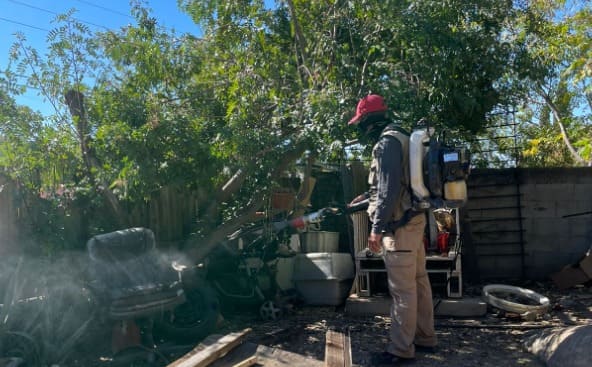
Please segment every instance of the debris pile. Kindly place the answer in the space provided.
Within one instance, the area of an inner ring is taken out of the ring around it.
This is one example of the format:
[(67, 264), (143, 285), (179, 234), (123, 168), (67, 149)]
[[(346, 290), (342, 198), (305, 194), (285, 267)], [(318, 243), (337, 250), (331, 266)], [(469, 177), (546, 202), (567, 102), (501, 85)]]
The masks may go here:
[(555, 285), (560, 289), (567, 289), (575, 286), (592, 282), (592, 249), (591, 247), (582, 258), (574, 264), (567, 265), (561, 270), (551, 275), (551, 278)]

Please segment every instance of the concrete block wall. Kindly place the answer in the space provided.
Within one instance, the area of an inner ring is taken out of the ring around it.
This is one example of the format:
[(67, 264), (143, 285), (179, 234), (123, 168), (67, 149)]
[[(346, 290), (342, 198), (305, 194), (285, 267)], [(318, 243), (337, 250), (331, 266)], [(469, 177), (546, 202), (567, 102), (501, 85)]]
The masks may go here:
[(567, 265), (578, 261), (592, 245), (592, 214), (569, 217), (565, 216), (592, 211), (592, 168), (558, 168), (554, 169), (519, 169), (520, 188), (522, 195), (522, 211), (524, 219), (523, 225), (526, 243), (525, 248), (525, 276), (530, 279), (543, 279)]
[[(468, 220), (473, 222), (470, 226), (474, 243), (467, 243), (467, 246), (475, 246), (468, 253), (474, 256), (481, 279), (523, 278), (536, 280), (547, 279), (550, 274), (559, 270), (566, 265), (577, 262), (592, 245), (592, 214), (588, 214), (569, 217), (564, 216), (592, 211), (592, 168), (553, 168), (541, 169), (474, 170), (469, 179), (469, 189)], [(511, 245), (521, 240), (522, 244)]]

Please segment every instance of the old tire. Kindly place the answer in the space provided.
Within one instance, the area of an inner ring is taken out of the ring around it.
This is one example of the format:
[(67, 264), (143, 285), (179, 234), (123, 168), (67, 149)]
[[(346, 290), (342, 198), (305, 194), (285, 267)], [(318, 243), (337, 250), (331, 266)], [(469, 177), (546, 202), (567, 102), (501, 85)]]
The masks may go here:
[(39, 346), (33, 338), (32, 336), (23, 332), (19, 332), (5, 331), (0, 338), (0, 358), (13, 358), (16, 365), (21, 365), (16, 362), (21, 360), (25, 366), (40, 366), (42, 361), (41, 351)]
[[(496, 284), (491, 284), (483, 287), (483, 300), (490, 305), (506, 311), (521, 314), (529, 312), (540, 314), (546, 313), (550, 306), (550, 300), (546, 297), (528, 289), (508, 285)], [(503, 294), (506, 294), (522, 300), (528, 300), (537, 304), (535, 305), (521, 303), (508, 300), (499, 296)]]
[(215, 292), (205, 281), (201, 280), (188, 289), (185, 289), (186, 298), (186, 302), (175, 307), (173, 310), (164, 312), (161, 316), (156, 318), (154, 327), (157, 336), (181, 342), (193, 341), (201, 339), (212, 333), (215, 329), (220, 315), (220, 308), (219, 301)]

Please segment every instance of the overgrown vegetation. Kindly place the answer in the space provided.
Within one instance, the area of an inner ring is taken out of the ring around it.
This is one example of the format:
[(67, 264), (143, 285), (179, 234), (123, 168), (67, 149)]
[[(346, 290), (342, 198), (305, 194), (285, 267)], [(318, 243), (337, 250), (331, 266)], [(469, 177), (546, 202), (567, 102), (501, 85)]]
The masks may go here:
[[(135, 25), (96, 34), (74, 19), (75, 10), (56, 18), (57, 27), (48, 34), (49, 54), (44, 58), (19, 35), (13, 47), (0, 96), (0, 165), (3, 171), (36, 196), (42, 193), (57, 200), (46, 221), (58, 211), (76, 210), (87, 235), (128, 225), (129, 209), (149, 201), (161, 187), (173, 186), (197, 193), (200, 208), (189, 244), (197, 256), (244, 222), (250, 220), (280, 176), (308, 151), (322, 161), (343, 160), (344, 142), (355, 133), (345, 125), (360, 97), (370, 92), (384, 94), (407, 128), (423, 117), (469, 141), (488, 133), (487, 127), (508, 120), (507, 110), (516, 111), (521, 148), (516, 152), (508, 141), (499, 141), (495, 147), (502, 155), (519, 158), (520, 164), (532, 166), (585, 165), (591, 164), (590, 113), (592, 107), (591, 72), (591, 7), (586, 1), (433, 0), (310, 1), (294, 0), (276, 1), (274, 8), (266, 8), (263, 1), (209, 1), (179, 0), (177, 4), (203, 28), (202, 38), (162, 28), (141, 2), (131, 1)], [(15, 81), (25, 74), (28, 86), (36, 88), (55, 106), (55, 115), (43, 117), (14, 102), (14, 96), (25, 91)], [(67, 239), (60, 235), (60, 225), (48, 225), (57, 246), (80, 246), (82, 238)], [(479, 165), (496, 164), (490, 160), (475, 161)], [(478, 153), (483, 147), (476, 143), (472, 149)]]

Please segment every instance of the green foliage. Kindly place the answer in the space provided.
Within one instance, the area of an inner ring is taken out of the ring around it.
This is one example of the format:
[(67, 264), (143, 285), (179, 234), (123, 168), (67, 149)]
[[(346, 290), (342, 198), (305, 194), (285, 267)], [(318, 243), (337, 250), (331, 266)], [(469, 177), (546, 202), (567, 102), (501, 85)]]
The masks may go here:
[(32, 111), (27, 107), (17, 106), (12, 98), (0, 90), (0, 118), (2, 122), (0, 126), (0, 166), (3, 172), (33, 192), (40, 192), (56, 186), (71, 178), (75, 174), (77, 165), (77, 159), (72, 153), (73, 149), (72, 144), (63, 130), (53, 128), (44, 123), (42, 116)]
[[(489, 134), (485, 126), (505, 119), (495, 115), (543, 89), (553, 104), (529, 102), (520, 114), (523, 136), (533, 141), (524, 144), (525, 163), (534, 165), (569, 164), (574, 162), (561, 147), (562, 135), (554, 114), (559, 113), (578, 153), (590, 160), (589, 115), (575, 115), (589, 84), (589, 6), (559, 22), (552, 17), (559, 3), (536, 1), (514, 7), (510, 0), (453, 0), (279, 1), (269, 9), (262, 0), (177, 1), (204, 31), (202, 39), (162, 28), (143, 4), (135, 1), (131, 10), (137, 24), (97, 34), (73, 19), (74, 11), (56, 17), (56, 28), (48, 34), (49, 54), (42, 58), (20, 35), (12, 49), (11, 75), (28, 74), (27, 84), (37, 88), (55, 107), (55, 115), (46, 120), (24, 108), (2, 103), (1, 165), (35, 192), (54, 192), (64, 184), (86, 210), (103, 210), (106, 205), (100, 191), (108, 188), (126, 208), (148, 203), (159, 189), (170, 185), (200, 192), (200, 222), (215, 226), (236, 217), (256, 198), (260, 198), (276, 184), (281, 172), (297, 162), (299, 152), (307, 150), (321, 161), (337, 162), (343, 159), (345, 141), (356, 135), (346, 124), (359, 98), (368, 93), (382, 93), (407, 128), (425, 116), (437, 125), (457, 131), (459, 135)], [(84, 93), (84, 113), (74, 118), (63, 102), (65, 91)], [(221, 189), (236, 172), (247, 172), (241, 186), (226, 197)], [(89, 232), (110, 227), (108, 222), (92, 217), (86, 225)], [(504, 164), (501, 156), (490, 156), (477, 164)], [(497, 148), (509, 151), (512, 142), (499, 140)], [(21, 92), (10, 77), (7, 86), (10, 93)], [(97, 165), (88, 164), (90, 154)], [(202, 234), (214, 228), (200, 228)]]
[(514, 26), (517, 42), (521, 43), (524, 51), (521, 62), (529, 66), (522, 68), (522, 75), (525, 88), (524, 98), (529, 102), (523, 105), (521, 114), (523, 149), (524, 159), (522, 163), (527, 166), (557, 166), (590, 165), (590, 137), (592, 133), (592, 99), (590, 99), (591, 65), (591, 42), (592, 8), (589, 2), (576, 0), (568, 2), (558, 1), (534, 1), (521, 8)]
[(25, 204), (30, 222), (25, 231), (28, 234), (32, 234), (43, 247), (29, 250), (50, 252), (55, 248), (61, 249), (72, 245), (72, 242), (68, 243), (64, 223), (70, 213), (71, 197), (67, 195), (68, 189), (64, 184), (72, 185), (72, 178), (78, 176), (79, 162), (73, 151), (75, 150), (69, 137), (63, 130), (53, 128), (43, 123), (43, 117), (26, 107), (17, 106), (13, 99), (0, 91), (0, 162), (0, 172), (14, 180), (20, 190), (18, 202)]

